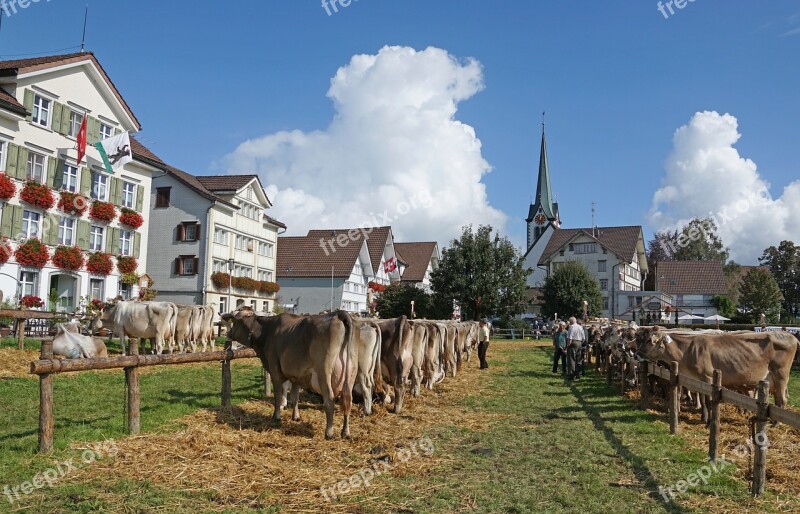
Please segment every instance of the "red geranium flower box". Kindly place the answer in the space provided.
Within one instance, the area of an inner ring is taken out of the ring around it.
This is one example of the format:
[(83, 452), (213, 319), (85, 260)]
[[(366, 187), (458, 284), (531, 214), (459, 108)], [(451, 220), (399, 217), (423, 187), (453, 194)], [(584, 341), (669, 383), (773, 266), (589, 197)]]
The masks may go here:
[(0, 241), (0, 264), (5, 264), (10, 258), (13, 252), (10, 246), (8, 238), (3, 238)]
[(96, 201), (92, 203), (89, 215), (91, 218), (99, 221), (110, 222), (114, 220), (116, 216), (116, 211), (114, 206), (112, 203), (100, 201)]
[(233, 285), (238, 288), (248, 291), (255, 291), (259, 288), (259, 283), (258, 281), (248, 277), (235, 277), (233, 280)]
[(0, 199), (5, 200), (9, 200), (15, 195), (16, 191), (16, 185), (12, 179), (4, 172), (0, 174)]
[(217, 289), (224, 289), (229, 286), (230, 276), (228, 273), (220, 272), (213, 272), (210, 278), (212, 282)]
[(128, 226), (134, 229), (138, 229), (144, 222), (143, 217), (137, 212), (133, 210), (126, 208), (121, 208), (120, 223)]
[(259, 292), (264, 293), (270, 295), (276, 293), (280, 290), (280, 286), (277, 283), (268, 281), (260, 281), (259, 284), (259, 289), (258, 287)]
[(113, 269), (113, 265), (111, 255), (103, 252), (98, 252), (90, 255), (85, 268), (91, 273), (97, 275), (109, 275)]
[(16, 259), (19, 264), (26, 266), (41, 268), (48, 262), (50, 256), (46, 246), (39, 239), (29, 239), (18, 247), (15, 253)]
[(28, 181), (22, 189), (20, 197), (23, 201), (46, 210), (50, 209), (54, 205), (55, 201), (54, 197), (50, 188), (45, 184), (32, 181)]
[(80, 216), (89, 208), (89, 199), (80, 194), (62, 190), (57, 207), (65, 213)]
[(45, 305), (41, 298), (31, 295), (27, 295), (22, 297), (19, 303), (26, 308), (30, 309), (33, 308), (39, 308)]
[(137, 270), (138, 264), (136, 258), (132, 256), (117, 256), (117, 270), (122, 274), (126, 274), (133, 273)]
[(55, 250), (52, 258), (52, 262), (56, 267), (67, 270), (76, 271), (82, 268), (84, 264), (84, 258), (82, 250), (76, 246), (71, 247), (65, 246), (58, 246)]

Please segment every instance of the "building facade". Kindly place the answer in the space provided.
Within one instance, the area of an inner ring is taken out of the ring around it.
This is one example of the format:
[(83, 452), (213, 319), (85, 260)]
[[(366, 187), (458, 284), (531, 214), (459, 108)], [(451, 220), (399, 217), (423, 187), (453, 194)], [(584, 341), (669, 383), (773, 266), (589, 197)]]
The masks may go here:
[(272, 206), (256, 175), (195, 176), (172, 166), (164, 165), (164, 172), (154, 178), (150, 202), (151, 206), (150, 218), (154, 228), (151, 232), (150, 274), (159, 293), (159, 299), (184, 304), (213, 305), (222, 313), (244, 305), (265, 312), (272, 312), (275, 300), (275, 278), (278, 232), (287, 228), (281, 223), (263, 213)]
[[(92, 52), (0, 62), (0, 168), (14, 187), (3, 187), (5, 196), (0, 203), (0, 232), (7, 243), (0, 268), (0, 289), (6, 299), (36, 296), (47, 302), (47, 307), (67, 312), (80, 310), (81, 298), (102, 300), (119, 295), (129, 297), (139, 293), (136, 281), (121, 280), (117, 257), (135, 257), (138, 265), (135, 272), (142, 273), (147, 267), (150, 196), (152, 175), (159, 171), (143, 155), (146, 149), (140, 145), (132, 149), (134, 160), (112, 174), (106, 172), (102, 158), (92, 144), (121, 132), (138, 132), (141, 125)], [(86, 265), (74, 269), (63, 259), (52, 259), (58, 247), (70, 248), (85, 260), (96, 254), (112, 263), (111, 269), (92, 267), (97, 273), (87, 271)], [(33, 265), (25, 256), (33, 243), (26, 244), (21, 254), (16, 251), (25, 243), (37, 239), (45, 244), (50, 258), (43, 266)], [(77, 136), (85, 117), (87, 130), (86, 159), (77, 160)], [(120, 221), (123, 208), (139, 214), (144, 221), (136, 228)], [(92, 216), (91, 206), (103, 202), (105, 213), (113, 213), (113, 219), (105, 220)], [(43, 185), (51, 192), (52, 206), (46, 206), (49, 202)]]
[(400, 282), (414, 285), (426, 291), (431, 292), (431, 275), (439, 266), (440, 257), (438, 243), (434, 242), (417, 242), (413, 243), (395, 243), (394, 247), (401, 262), (405, 263)]
[[(700, 319), (681, 321), (686, 324), (693, 324), (714, 323), (705, 321), (702, 318), (720, 314), (712, 302), (713, 298), (718, 295), (724, 295), (728, 293), (722, 262), (718, 261), (660, 261), (656, 263), (655, 278), (656, 289), (672, 296), (673, 300), (673, 305), (678, 311), (678, 316), (693, 315)], [(672, 320), (676, 319), (673, 314)]]

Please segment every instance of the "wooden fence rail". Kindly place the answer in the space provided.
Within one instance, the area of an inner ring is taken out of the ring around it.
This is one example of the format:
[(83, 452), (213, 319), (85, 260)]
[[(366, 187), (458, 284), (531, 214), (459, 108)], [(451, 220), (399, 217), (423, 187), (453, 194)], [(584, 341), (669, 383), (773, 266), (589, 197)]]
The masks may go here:
[[(124, 369), (127, 390), (126, 399), (128, 408), (127, 423), (128, 433), (132, 435), (140, 431), (140, 405), (139, 368), (148, 366), (169, 365), (210, 362), (221, 362), (222, 370), (221, 405), (228, 408), (231, 404), (231, 377), (230, 362), (236, 359), (257, 358), (256, 353), (251, 349), (232, 350), (228, 347), (221, 351), (202, 353), (158, 355), (139, 355), (138, 341), (131, 339), (131, 355), (106, 358), (84, 359), (53, 359), (52, 341), (42, 340), (40, 360), (31, 362), (30, 373), (39, 376), (40, 383), (39, 436), (39, 452), (49, 452), (53, 447), (54, 418), (53, 399), (53, 375), (61, 373), (111, 369)], [(267, 398), (271, 393), (271, 377), (264, 371), (264, 394)]]
[[(668, 368), (646, 360), (638, 360), (625, 353), (620, 353), (621, 357), (614, 358), (608, 354), (600, 356), (594, 347), (589, 351), (595, 354), (598, 372), (606, 375), (607, 383), (611, 384), (614, 371), (620, 373), (623, 393), (625, 389), (626, 366), (639, 366), (639, 375), (641, 396), (640, 407), (646, 409), (650, 401), (648, 377), (653, 376), (665, 381), (668, 385), (669, 394), (667, 400), (670, 433), (675, 434), (679, 432), (680, 395), (682, 387), (696, 394), (706, 395), (707, 403), (703, 402), (703, 416), (709, 427), (709, 460), (717, 461), (719, 436), (721, 425), (719, 407), (722, 403), (727, 403), (754, 414), (753, 419), (753, 479), (751, 491), (754, 496), (760, 495), (764, 492), (766, 480), (766, 460), (768, 444), (767, 427), (770, 421), (777, 422), (800, 429), (800, 412), (778, 407), (768, 403), (769, 385), (767, 381), (759, 381), (756, 398), (751, 397), (722, 387), (722, 372), (715, 369), (712, 382), (708, 383), (680, 374), (677, 362), (672, 362)], [(591, 363), (591, 355), (586, 359)]]

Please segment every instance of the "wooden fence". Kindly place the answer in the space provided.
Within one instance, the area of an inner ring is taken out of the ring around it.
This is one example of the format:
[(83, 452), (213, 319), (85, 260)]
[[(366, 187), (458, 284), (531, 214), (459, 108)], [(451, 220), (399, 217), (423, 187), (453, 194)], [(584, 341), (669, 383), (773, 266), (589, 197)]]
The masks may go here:
[(702, 418), (709, 426), (709, 448), (708, 453), (710, 461), (716, 461), (718, 457), (718, 446), (721, 422), (719, 406), (723, 403), (727, 403), (749, 412), (753, 413), (751, 434), (753, 445), (753, 475), (751, 493), (757, 497), (764, 492), (766, 480), (767, 450), (769, 443), (767, 436), (767, 426), (770, 421), (782, 423), (800, 429), (800, 412), (781, 408), (769, 403), (769, 385), (767, 381), (760, 381), (757, 390), (756, 399), (722, 387), (722, 372), (714, 369), (712, 384), (679, 374), (679, 362), (672, 362), (669, 369), (647, 360), (638, 361), (626, 352), (620, 352), (618, 357), (613, 359), (607, 354), (604, 359), (595, 351), (596, 347), (592, 345), (592, 351), (588, 352), (586, 366), (591, 367), (592, 355), (595, 359), (595, 366), (598, 371), (605, 371), (608, 385), (612, 383), (614, 373), (618, 372), (620, 376), (619, 383), (620, 393), (624, 395), (630, 375), (628, 371), (638, 364), (638, 377), (641, 397), (640, 404), (641, 409), (647, 409), (649, 404), (649, 377), (654, 376), (668, 383), (667, 405), (671, 435), (679, 433), (679, 423), (681, 388), (706, 396), (709, 403), (702, 402)]
[[(221, 403), (223, 407), (229, 407), (231, 403), (231, 375), (230, 362), (236, 359), (255, 358), (256, 354), (251, 348), (234, 350), (227, 346), (224, 350), (215, 352), (159, 355), (139, 355), (138, 340), (131, 339), (130, 351), (132, 355), (106, 358), (82, 359), (53, 359), (52, 341), (42, 340), (40, 360), (31, 362), (29, 373), (39, 375), (40, 383), (39, 435), (39, 452), (49, 452), (53, 447), (54, 418), (53, 401), (53, 376), (60, 373), (110, 369), (123, 369), (125, 374), (127, 397), (127, 426), (129, 434), (137, 434), (140, 429), (140, 401), (139, 368), (148, 366), (165, 365), (176, 365), (217, 361), (221, 362), (222, 383), (221, 388)], [(271, 380), (269, 374), (264, 371), (264, 397), (271, 396)]]
[(19, 351), (24, 349), (24, 339), (26, 335), (35, 336), (46, 336), (50, 328), (50, 324), (47, 320), (67, 317), (67, 314), (25, 309), (0, 309), (0, 318), (11, 318), (15, 320), (15, 334), (17, 338)]

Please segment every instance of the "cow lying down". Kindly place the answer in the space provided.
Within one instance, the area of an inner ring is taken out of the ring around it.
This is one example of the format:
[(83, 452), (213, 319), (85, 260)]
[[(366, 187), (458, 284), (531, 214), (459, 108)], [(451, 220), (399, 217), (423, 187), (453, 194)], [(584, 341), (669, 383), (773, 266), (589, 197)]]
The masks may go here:
[(105, 345), (101, 339), (80, 334), (80, 329), (79, 324), (75, 322), (60, 324), (56, 324), (56, 334), (53, 341), (53, 354), (71, 359), (104, 357), (108, 357), (108, 353)]

